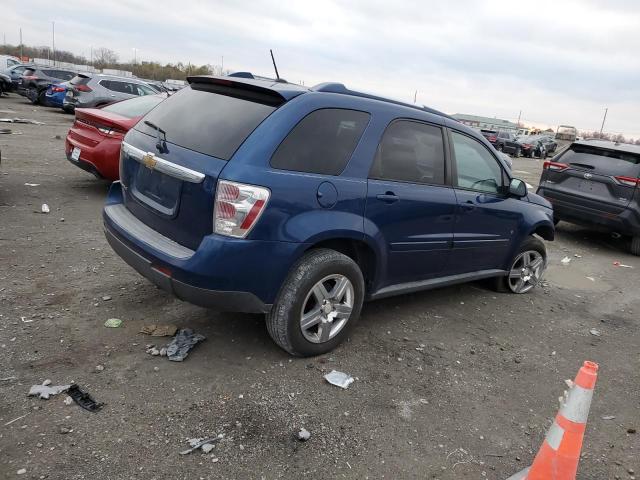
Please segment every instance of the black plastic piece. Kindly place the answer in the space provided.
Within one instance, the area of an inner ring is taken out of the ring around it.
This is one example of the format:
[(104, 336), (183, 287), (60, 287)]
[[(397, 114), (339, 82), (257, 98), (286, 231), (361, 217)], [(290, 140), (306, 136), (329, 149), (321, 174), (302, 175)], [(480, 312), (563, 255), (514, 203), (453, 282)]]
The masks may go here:
[(74, 383), (67, 391), (67, 393), (75, 402), (84, 409), (92, 412), (96, 412), (100, 410), (104, 404), (96, 402), (89, 394), (81, 390), (79, 386)]

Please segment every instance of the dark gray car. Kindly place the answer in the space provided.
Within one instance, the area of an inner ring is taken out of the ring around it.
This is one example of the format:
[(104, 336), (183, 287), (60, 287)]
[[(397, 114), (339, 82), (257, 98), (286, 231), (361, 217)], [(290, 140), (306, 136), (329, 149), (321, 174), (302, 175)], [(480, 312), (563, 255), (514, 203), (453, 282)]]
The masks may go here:
[(138, 79), (99, 74), (83, 74), (76, 75), (70, 82), (63, 103), (63, 109), (66, 111), (72, 111), (76, 108), (87, 108), (101, 106), (118, 101), (145, 95), (152, 95), (158, 93), (146, 83)]
[(622, 144), (599, 140), (575, 141), (563, 152), (549, 161), (545, 162), (537, 193), (543, 196), (554, 205), (554, 222), (563, 220), (573, 223), (587, 225), (598, 229), (632, 237), (631, 252), (635, 255), (640, 255), (640, 146)]
[(26, 68), (18, 82), (17, 92), (26, 97), (34, 104), (38, 103), (45, 104), (45, 96), (47, 88), (51, 84), (56, 84), (70, 80), (77, 74), (73, 71), (67, 70), (56, 67), (32, 66)]

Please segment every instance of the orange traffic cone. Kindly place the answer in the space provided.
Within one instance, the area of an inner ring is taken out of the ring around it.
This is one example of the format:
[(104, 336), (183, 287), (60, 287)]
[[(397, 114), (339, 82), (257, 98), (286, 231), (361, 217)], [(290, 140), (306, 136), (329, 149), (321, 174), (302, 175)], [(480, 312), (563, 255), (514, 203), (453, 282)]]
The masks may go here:
[(598, 364), (589, 361), (585, 361), (567, 395), (562, 399), (560, 409), (553, 424), (548, 431), (542, 446), (535, 458), (532, 466), (512, 476), (507, 480), (575, 480), (586, 423), (597, 376)]

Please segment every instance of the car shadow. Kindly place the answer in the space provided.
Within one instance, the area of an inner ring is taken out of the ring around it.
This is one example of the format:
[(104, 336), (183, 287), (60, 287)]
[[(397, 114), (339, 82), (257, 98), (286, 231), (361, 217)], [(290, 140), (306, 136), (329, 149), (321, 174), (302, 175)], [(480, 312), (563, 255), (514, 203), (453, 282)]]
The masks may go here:
[(615, 254), (624, 253), (629, 254), (630, 244), (629, 238), (623, 236), (617, 238), (609, 232), (605, 232), (591, 229), (585, 227), (564, 222), (560, 222), (556, 227), (556, 235), (565, 241), (580, 244), (582, 248), (589, 249), (600, 249), (606, 252)]

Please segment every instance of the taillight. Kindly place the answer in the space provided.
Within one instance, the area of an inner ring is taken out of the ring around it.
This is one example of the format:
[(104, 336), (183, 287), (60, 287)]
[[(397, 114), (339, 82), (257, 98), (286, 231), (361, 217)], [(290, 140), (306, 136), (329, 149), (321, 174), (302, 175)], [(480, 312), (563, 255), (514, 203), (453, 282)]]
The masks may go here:
[(543, 169), (545, 169), (553, 171), (561, 171), (565, 170), (570, 167), (569, 166), (569, 165), (562, 163), (555, 162), (549, 161), (545, 161), (543, 164)]
[(491, 142), (495, 142), (497, 139), (497, 137), (495, 136), (491, 136), (487, 139)]
[(270, 192), (267, 188), (221, 180), (217, 184), (216, 196), (214, 208), (214, 230), (217, 234), (240, 238), (246, 237), (263, 212), (269, 199)]
[(527, 149), (532, 147), (532, 144), (528, 144), (526, 143), (522, 145), (523, 148), (527, 148)]
[(84, 92), (91, 92), (92, 90), (91, 88), (86, 85), (78, 85), (74, 87), (77, 91)]
[(640, 185), (640, 179), (638, 178), (629, 177), (623, 176), (618, 176), (614, 177), (617, 182), (623, 185), (631, 187), (635, 187), (639, 185)]
[(62, 92), (66, 90), (64, 87), (54, 86), (52, 88), (52, 92)]

